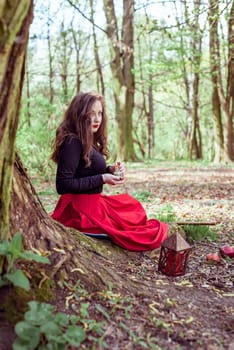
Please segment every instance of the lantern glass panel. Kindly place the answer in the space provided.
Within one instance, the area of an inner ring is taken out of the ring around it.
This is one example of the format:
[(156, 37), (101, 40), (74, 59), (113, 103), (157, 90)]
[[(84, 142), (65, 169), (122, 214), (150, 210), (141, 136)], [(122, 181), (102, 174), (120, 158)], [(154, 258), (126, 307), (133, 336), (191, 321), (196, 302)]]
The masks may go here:
[(188, 257), (190, 252), (190, 249), (183, 250), (179, 251), (178, 252), (162, 246), (161, 248), (160, 255), (158, 270), (159, 271), (169, 276), (177, 276), (185, 274), (185, 273), (187, 266)]

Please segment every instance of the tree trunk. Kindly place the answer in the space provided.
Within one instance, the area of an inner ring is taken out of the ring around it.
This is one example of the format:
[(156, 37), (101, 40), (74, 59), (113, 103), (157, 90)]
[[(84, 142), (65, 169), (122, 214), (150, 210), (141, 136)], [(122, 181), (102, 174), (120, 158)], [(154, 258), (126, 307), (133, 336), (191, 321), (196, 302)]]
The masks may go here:
[(228, 27), (228, 66), (227, 89), (227, 104), (228, 108), (226, 134), (227, 145), (225, 147), (228, 155), (231, 160), (234, 161), (234, 127), (233, 123), (234, 113), (234, 2), (233, 0), (230, 12)]
[(210, 0), (209, 7), (209, 16), (210, 38), (210, 67), (212, 87), (212, 107), (214, 126), (214, 131), (215, 153), (215, 157), (214, 162), (221, 162), (224, 156), (223, 141), (223, 129), (222, 120), (221, 109), (218, 90), (218, 81), (219, 59), (219, 51), (218, 28), (218, 5), (215, 0)]
[(29, 26), (32, 20), (32, 1), (28, 0), (20, 0), (16, 2), (3, 1), (5, 4), (0, 6), (1, 39), (0, 40), (0, 170), (1, 168), (0, 177), (0, 240), (8, 238), (9, 234), (9, 211), (10, 195), (12, 178), (15, 150), (15, 139), (18, 123), (21, 96), (25, 65), (25, 58), (28, 39)]
[[(184, 7), (185, 30), (189, 32), (189, 37), (185, 35), (183, 30), (180, 34), (183, 79), (185, 88), (186, 103), (187, 123), (188, 123), (187, 128), (188, 156), (190, 160), (194, 159), (200, 159), (202, 156), (202, 152), (201, 135), (199, 117), (199, 88), (200, 76), (201, 47), (202, 37), (199, 20), (201, 0), (194, 0), (193, 9), (193, 17), (191, 18), (189, 11), (189, 6), (186, 0), (184, 1), (180, 0)], [(190, 58), (188, 61), (188, 53)], [(178, 19), (176, 23), (179, 23)]]
[[(54, 99), (54, 89), (53, 84), (54, 76), (53, 61), (53, 57), (51, 43), (51, 34), (50, 25), (51, 21), (50, 14), (50, 5), (48, 5), (48, 9), (47, 28), (47, 37), (46, 37), (48, 49), (49, 70), (49, 101), (51, 106), (53, 105)], [(51, 113), (50, 111), (48, 117), (52, 116), (51, 115)], [(49, 110), (51, 111), (51, 109)]]
[[(182, 79), (184, 84), (184, 88), (185, 98), (182, 98), (182, 104), (184, 108), (186, 115), (186, 124), (185, 129), (183, 133), (185, 137), (186, 142), (188, 151), (189, 151), (189, 143), (192, 126), (192, 103), (191, 74), (189, 74), (189, 65), (187, 61), (186, 52), (188, 49), (187, 47), (188, 45), (186, 36), (184, 34), (184, 29), (183, 26), (179, 32), (179, 43), (180, 41), (179, 51), (181, 66)], [(180, 22), (182, 21), (188, 28), (189, 24), (189, 20), (188, 9), (187, 1), (181, 1), (181, 5), (184, 9), (184, 18), (181, 20), (177, 14), (176, 18), (177, 26), (179, 28), (181, 27)], [(178, 4), (175, 2), (176, 13)]]
[(60, 74), (61, 78), (61, 82), (63, 94), (63, 99), (64, 105), (68, 103), (69, 96), (68, 89), (68, 84), (69, 64), (72, 49), (69, 42), (70, 40), (70, 36), (69, 30), (67, 30), (65, 26), (64, 19), (63, 20), (60, 30), (60, 40), (58, 44), (58, 52), (60, 56), (60, 61), (59, 59), (61, 73)]
[[(218, 34), (219, 4), (214, 0), (210, 0), (209, 22), (210, 28), (210, 53), (211, 77), (213, 89), (212, 96), (212, 108), (214, 117), (215, 131), (215, 137), (217, 144), (218, 152), (215, 156), (215, 161), (222, 161), (229, 162), (234, 160), (234, 153), (233, 142), (234, 138), (233, 129), (233, 111), (234, 83), (233, 79), (234, 75), (234, 51), (233, 47), (234, 39), (234, 2), (232, 5), (229, 18), (228, 41), (228, 52), (227, 83), (227, 91), (225, 96), (222, 79), (220, 54), (219, 39)], [(222, 119), (222, 111), (223, 113), (223, 122)]]
[(79, 38), (76, 37), (78, 37), (78, 33), (76, 31), (74, 27), (73, 20), (72, 23), (72, 36), (75, 49), (76, 59), (76, 90), (78, 94), (81, 90), (81, 82), (82, 84), (81, 75), (81, 70), (80, 72), (81, 65), (80, 52), (80, 48), (81, 44)]
[[(151, 82), (149, 85), (148, 92), (148, 96), (149, 110), (147, 123), (148, 125), (148, 157), (152, 159), (154, 155), (154, 110), (153, 91), (153, 87)], [(149, 81), (152, 82), (153, 78), (151, 73), (149, 76)]]
[(198, 159), (202, 159), (202, 145), (200, 125), (199, 118), (199, 90), (200, 74), (199, 69), (200, 71), (201, 55), (202, 55), (201, 50), (202, 39), (201, 34), (201, 30), (199, 24), (199, 19), (201, 0), (194, 0), (194, 4), (195, 22), (190, 24), (192, 32), (191, 44), (192, 52), (192, 68), (193, 72), (192, 95), (192, 125), (190, 137), (189, 153), (189, 157), (192, 161), (193, 158)]
[(105, 91), (104, 80), (102, 72), (102, 68), (101, 61), (99, 55), (97, 40), (95, 29), (94, 20), (94, 11), (93, 0), (90, 0), (91, 17), (93, 36), (94, 50), (94, 54), (97, 70), (97, 91), (99, 91), (99, 83), (100, 81), (101, 88), (101, 92), (104, 97), (105, 95)]
[[(154, 133), (155, 129), (154, 118), (154, 93), (153, 84), (154, 78), (152, 72), (148, 72), (148, 84), (145, 84), (145, 80), (143, 70), (143, 60), (145, 60), (145, 47), (148, 47), (148, 59), (146, 64), (148, 63), (149, 66), (153, 66), (153, 51), (154, 41), (152, 44), (151, 35), (146, 36), (142, 33), (143, 41), (139, 35), (137, 40), (138, 46), (138, 52), (139, 68), (141, 92), (143, 101), (141, 110), (146, 120), (142, 120), (142, 124), (145, 123), (147, 124), (147, 130), (143, 125), (142, 129), (143, 129), (141, 141), (141, 150), (142, 155), (145, 153), (143, 144), (147, 149), (147, 155), (151, 160), (154, 156), (155, 150), (154, 151), (155, 143), (155, 138)], [(146, 23), (145, 32), (150, 32), (150, 25), (148, 16), (146, 16)], [(143, 42), (143, 50), (141, 46), (141, 42)]]
[(113, 88), (116, 110), (117, 132), (117, 148), (118, 157), (123, 160), (136, 160), (133, 144), (132, 127), (132, 117), (134, 105), (134, 101), (135, 83), (133, 71), (134, 66), (133, 45), (134, 25), (133, 27), (134, 9), (134, 0), (127, 0), (123, 1), (122, 37), (119, 41), (118, 27), (113, 0), (104, 0), (104, 8), (107, 24), (107, 34), (111, 44), (111, 57), (112, 55), (111, 67), (113, 78)]
[(31, 127), (31, 105), (30, 100), (31, 96), (30, 91), (29, 71), (28, 66), (28, 58), (26, 58), (26, 75), (25, 73), (26, 77), (26, 95), (27, 99), (26, 108), (26, 122), (29, 127)]
[(145, 156), (145, 145), (148, 145), (148, 137), (147, 132), (144, 127), (140, 125), (146, 122), (147, 122), (149, 113), (147, 109), (147, 105), (146, 101), (147, 97), (146, 88), (144, 83), (143, 72), (143, 61), (142, 63), (143, 52), (141, 46), (141, 42), (139, 36), (137, 40), (138, 46), (138, 52), (139, 58), (138, 56), (139, 64), (140, 85), (140, 89), (142, 97), (142, 101), (141, 103), (136, 105), (139, 109), (140, 111), (135, 128), (135, 135), (137, 135), (137, 130), (140, 126), (140, 137), (136, 136), (137, 140), (134, 139), (134, 143), (138, 143), (143, 159)]
[[(153, 77), (152, 73), (149, 73), (149, 77), (148, 78), (149, 82), (148, 93), (148, 102), (149, 110), (147, 122), (148, 130), (148, 155), (151, 160), (154, 156), (155, 148), (154, 150), (155, 142), (155, 138), (154, 131), (155, 133), (154, 116), (154, 105), (153, 92), (154, 94), (153, 87)], [(148, 40), (149, 50), (149, 65), (153, 65), (153, 46), (152, 41), (150, 35)], [(147, 17), (147, 21), (148, 23), (148, 19)]]
[[(217, 72), (218, 88), (219, 99), (223, 114), (223, 141), (224, 157), (224, 161), (228, 162), (234, 160), (233, 145), (233, 95), (234, 83), (233, 79), (234, 65), (234, 51), (233, 47), (234, 39), (234, 2), (232, 5), (229, 17), (228, 30), (228, 51), (227, 82), (227, 89), (226, 96), (223, 87), (221, 68), (220, 54), (218, 51), (218, 68)], [(218, 6), (217, 9), (218, 12)]]
[(199, 104), (198, 99), (199, 99), (198, 95), (199, 91), (199, 73), (195, 73), (194, 75), (193, 88), (193, 96), (192, 107), (193, 105), (192, 112), (192, 126), (190, 138), (189, 155), (190, 160), (194, 159), (192, 158), (198, 159), (202, 159), (202, 139), (199, 120), (198, 110)]

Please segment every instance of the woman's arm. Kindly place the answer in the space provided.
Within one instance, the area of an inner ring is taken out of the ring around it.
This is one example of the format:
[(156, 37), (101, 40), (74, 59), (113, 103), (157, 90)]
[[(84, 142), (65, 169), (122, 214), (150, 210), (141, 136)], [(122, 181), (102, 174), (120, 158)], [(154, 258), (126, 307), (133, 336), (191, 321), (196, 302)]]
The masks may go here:
[(90, 176), (82, 177), (76, 177), (77, 170), (82, 160), (82, 146), (80, 141), (75, 138), (71, 138), (73, 139), (65, 141), (61, 147), (59, 154), (59, 159), (57, 168), (56, 181), (56, 187), (58, 194), (79, 193), (92, 190), (102, 187), (103, 183), (102, 173)]

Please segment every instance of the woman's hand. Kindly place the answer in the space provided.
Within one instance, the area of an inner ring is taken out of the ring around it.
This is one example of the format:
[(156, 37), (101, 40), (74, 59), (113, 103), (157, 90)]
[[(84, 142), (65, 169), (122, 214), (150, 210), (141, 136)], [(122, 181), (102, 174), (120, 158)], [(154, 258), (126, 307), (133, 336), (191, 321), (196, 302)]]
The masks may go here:
[(107, 173), (102, 175), (103, 181), (104, 184), (115, 185), (119, 185), (124, 183), (125, 182), (124, 178), (119, 177), (121, 176), (116, 176), (112, 174)]

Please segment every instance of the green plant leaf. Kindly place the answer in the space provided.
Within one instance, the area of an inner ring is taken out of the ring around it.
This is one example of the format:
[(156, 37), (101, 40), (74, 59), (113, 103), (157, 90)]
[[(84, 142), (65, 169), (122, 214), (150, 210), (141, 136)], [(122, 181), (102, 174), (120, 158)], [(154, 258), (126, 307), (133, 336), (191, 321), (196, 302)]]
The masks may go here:
[(50, 320), (52, 321), (45, 322), (43, 325), (41, 325), (40, 329), (41, 333), (44, 333), (49, 341), (50, 337), (51, 336), (55, 336), (55, 340), (58, 337), (62, 336), (62, 327), (61, 327), (54, 322), (54, 320)]
[(88, 308), (89, 308), (90, 303), (88, 302), (86, 303), (82, 303), (80, 307), (80, 314), (82, 318), (88, 318), (89, 316)]
[(5, 240), (1, 242), (0, 245), (0, 255), (6, 256), (8, 254), (8, 250), (9, 242), (8, 242)]
[(77, 323), (79, 319), (76, 315), (71, 315), (70, 318), (71, 325), (72, 323), (73, 325), (77, 324)]
[(69, 318), (68, 315), (64, 314), (66, 313), (58, 312), (55, 316), (54, 320), (58, 325), (63, 326), (67, 326), (69, 322)]
[(50, 264), (50, 260), (46, 257), (44, 257), (38, 254), (33, 253), (27, 250), (19, 253), (19, 257), (26, 260), (31, 260), (42, 263), (46, 263)]
[(73, 325), (72, 325), (68, 327), (67, 331), (64, 335), (64, 339), (66, 339), (69, 343), (69, 344), (74, 346), (78, 346), (85, 340), (86, 336), (86, 334), (83, 328)]
[(29, 304), (30, 310), (26, 312), (24, 317), (26, 321), (35, 325), (41, 325), (48, 321), (53, 320), (54, 316), (53, 314), (52, 314), (55, 309), (55, 307), (53, 305), (45, 303), (40, 303), (35, 301), (31, 301), (27, 304)]
[(8, 250), (10, 254), (14, 257), (14, 259), (18, 258), (19, 254), (21, 251), (23, 247), (22, 240), (22, 235), (18, 232), (13, 236), (12, 240), (9, 243)]
[[(23, 339), (18, 338), (14, 341), (13, 346), (13, 350), (27, 350), (29, 349), (29, 345), (27, 340), (23, 340)], [(36, 348), (31, 348), (32, 350)]]
[(17, 323), (15, 327), (15, 331), (19, 338), (17, 338), (13, 345), (13, 349), (16, 350), (23, 349), (27, 350), (28, 349), (36, 349), (38, 345), (40, 342), (40, 333), (39, 329), (28, 323), (24, 321), (21, 321)]
[[(40, 329), (32, 325), (25, 321), (19, 321), (15, 326), (15, 332), (21, 339), (31, 341), (32, 339), (32, 334), (36, 344), (31, 346), (36, 346), (39, 344), (40, 336)], [(34, 342), (30, 342), (30, 344), (34, 344)]]
[(4, 277), (5, 278), (10, 281), (13, 285), (24, 289), (27, 291), (29, 291), (30, 287), (29, 281), (25, 274), (24, 274), (22, 270), (19, 269), (11, 273), (5, 274)]

